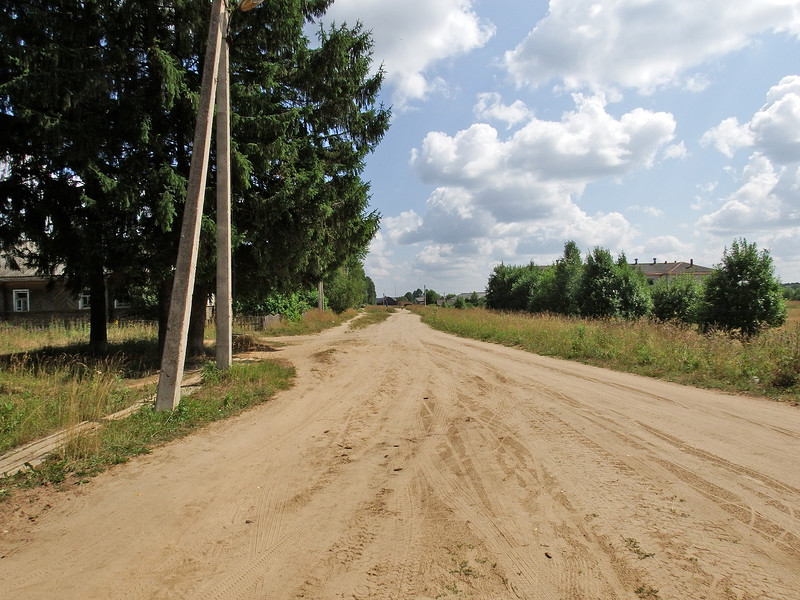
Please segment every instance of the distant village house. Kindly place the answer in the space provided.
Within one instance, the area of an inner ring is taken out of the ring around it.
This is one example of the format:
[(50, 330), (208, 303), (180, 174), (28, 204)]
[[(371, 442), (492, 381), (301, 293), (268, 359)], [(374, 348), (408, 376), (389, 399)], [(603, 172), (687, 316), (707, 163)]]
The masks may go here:
[[(33, 269), (5, 256), (0, 256), (0, 318), (7, 320), (46, 321), (65, 319), (88, 319), (91, 306), (91, 298), (88, 290), (76, 296), (69, 291), (65, 284), (58, 276), (52, 277), (39, 274)], [(129, 308), (128, 301), (119, 299), (110, 302), (106, 299), (110, 308), (117, 314)]]

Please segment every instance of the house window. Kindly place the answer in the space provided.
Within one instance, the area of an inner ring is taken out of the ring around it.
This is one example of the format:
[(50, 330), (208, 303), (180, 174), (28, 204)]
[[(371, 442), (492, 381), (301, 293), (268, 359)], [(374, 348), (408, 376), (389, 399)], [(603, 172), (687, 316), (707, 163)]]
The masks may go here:
[(115, 299), (114, 302), (114, 308), (117, 309), (125, 309), (130, 308), (131, 304), (130, 305), (130, 300), (126, 298), (122, 298), (124, 299)]
[(25, 289), (20, 289), (18, 290), (13, 290), (13, 296), (14, 312), (28, 312), (30, 308), (29, 290)]
[(83, 290), (79, 296), (79, 302), (78, 300), (79, 309), (82, 310), (91, 309), (91, 295), (89, 290)]

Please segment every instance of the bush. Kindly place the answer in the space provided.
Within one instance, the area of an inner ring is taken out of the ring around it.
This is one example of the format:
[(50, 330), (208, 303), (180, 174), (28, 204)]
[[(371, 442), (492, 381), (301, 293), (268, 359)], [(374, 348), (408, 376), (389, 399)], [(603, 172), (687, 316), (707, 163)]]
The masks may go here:
[(651, 292), (653, 303), (653, 314), (659, 321), (678, 321), (686, 323), (696, 323), (698, 317), (697, 313), (702, 293), (702, 285), (692, 275), (681, 275), (671, 278), (663, 278), (656, 282)]
[(785, 323), (788, 312), (779, 281), (774, 275), (774, 268), (771, 257), (766, 249), (758, 253), (755, 243), (750, 244), (743, 238), (734, 241), (730, 249), (725, 249), (722, 262), (705, 281), (699, 313), (699, 322), (705, 329), (718, 328), (728, 331), (737, 331), (746, 336), (751, 336), (768, 327), (776, 327)]
[(608, 250), (597, 247), (587, 258), (580, 281), (578, 292), (578, 303), (581, 316), (597, 318), (609, 318), (616, 317), (628, 319), (635, 319), (646, 315), (650, 312), (652, 304), (645, 276), (628, 265), (624, 254), (620, 255), (615, 264)]
[(243, 301), (239, 300), (235, 302), (234, 310), (236, 314), (254, 316), (279, 314), (289, 321), (296, 322), (301, 320), (303, 313), (311, 308), (314, 292), (302, 293), (274, 294), (259, 299), (251, 298)]

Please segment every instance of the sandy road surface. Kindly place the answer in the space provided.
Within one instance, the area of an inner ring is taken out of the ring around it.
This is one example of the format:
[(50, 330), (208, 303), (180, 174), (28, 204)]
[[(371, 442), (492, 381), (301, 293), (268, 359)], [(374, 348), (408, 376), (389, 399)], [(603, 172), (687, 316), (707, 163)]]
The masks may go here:
[(0, 544), (0, 599), (176, 598), (207, 599), (523, 598), (532, 600), (613, 599), (800, 599), (800, 410), (787, 405), (715, 394), (536, 356), (503, 347), (458, 339), (427, 328), (405, 311), (358, 333), (340, 329), (297, 341), (271, 355), (291, 360), (298, 368), (297, 385), (265, 405), (106, 473), (78, 492), (55, 494), (51, 509), (35, 504), (4, 518)]

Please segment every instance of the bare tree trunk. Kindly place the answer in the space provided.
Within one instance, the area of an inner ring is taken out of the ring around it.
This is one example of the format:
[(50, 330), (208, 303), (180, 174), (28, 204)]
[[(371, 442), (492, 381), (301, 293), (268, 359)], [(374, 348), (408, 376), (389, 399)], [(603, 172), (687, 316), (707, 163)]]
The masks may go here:
[(106, 298), (106, 284), (102, 266), (94, 266), (90, 276), (90, 350), (92, 354), (102, 356), (106, 354), (108, 350)]
[(172, 286), (172, 278), (169, 277), (160, 283), (158, 294), (158, 354), (160, 358), (162, 357), (165, 343), (169, 311)]
[(187, 340), (187, 356), (192, 357), (199, 357), (205, 355), (204, 339), (205, 326), (207, 318), (207, 307), (208, 293), (198, 286), (195, 286), (192, 298), (192, 302)]

